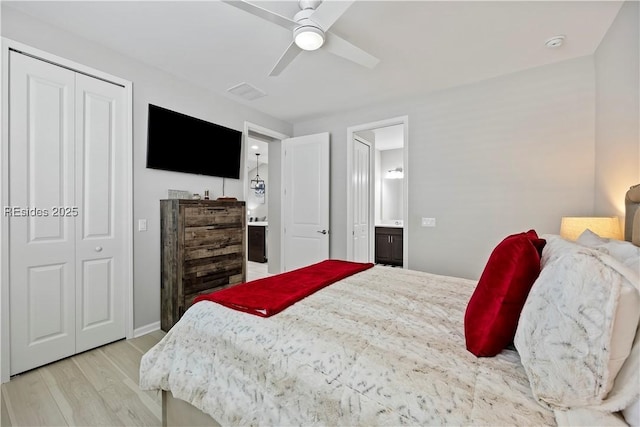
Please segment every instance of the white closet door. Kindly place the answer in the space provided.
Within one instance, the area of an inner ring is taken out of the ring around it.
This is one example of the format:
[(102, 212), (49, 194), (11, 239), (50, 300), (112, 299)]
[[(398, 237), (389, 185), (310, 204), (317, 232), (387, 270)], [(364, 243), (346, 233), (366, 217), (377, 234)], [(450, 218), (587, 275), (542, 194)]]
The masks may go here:
[(76, 353), (125, 337), (124, 308), (124, 292), (128, 269), (124, 266), (126, 250), (125, 230), (126, 224), (126, 183), (125, 174), (120, 172), (126, 167), (127, 154), (124, 149), (125, 98), (122, 87), (78, 73), (76, 80), (76, 195), (79, 213), (76, 222), (76, 322), (77, 326)]
[(12, 210), (9, 221), (10, 233), (10, 285), (11, 375), (73, 354), (75, 350), (75, 239), (74, 218), (70, 216), (56, 216), (53, 207), (75, 206), (74, 161), (74, 72), (13, 52), (10, 56), (10, 91), (9, 200)]

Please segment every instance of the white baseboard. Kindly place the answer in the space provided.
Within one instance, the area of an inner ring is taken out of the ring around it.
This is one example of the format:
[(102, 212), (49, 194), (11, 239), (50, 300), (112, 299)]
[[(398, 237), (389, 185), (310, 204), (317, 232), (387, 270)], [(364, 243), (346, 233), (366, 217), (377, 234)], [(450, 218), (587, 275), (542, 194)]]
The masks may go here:
[(160, 321), (158, 321), (135, 329), (133, 334), (134, 338), (153, 332), (160, 329)]

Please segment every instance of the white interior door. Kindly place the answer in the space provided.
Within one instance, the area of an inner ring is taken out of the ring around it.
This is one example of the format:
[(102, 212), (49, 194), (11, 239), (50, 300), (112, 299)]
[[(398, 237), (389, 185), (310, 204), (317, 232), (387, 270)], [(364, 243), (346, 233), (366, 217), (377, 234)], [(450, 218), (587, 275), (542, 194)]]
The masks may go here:
[(75, 74), (66, 69), (11, 52), (10, 102), (9, 203), (18, 210), (9, 214), (10, 244), (10, 291), (11, 375), (73, 354), (75, 350), (75, 291), (74, 286), (75, 264), (75, 230), (73, 216), (56, 216), (51, 207), (75, 206), (74, 157), (74, 110)]
[(126, 250), (125, 228), (126, 224), (126, 203), (124, 196), (127, 184), (123, 173), (118, 173), (121, 167), (126, 164), (126, 154), (124, 147), (125, 100), (122, 88), (113, 84), (77, 73), (76, 82), (76, 198), (80, 214), (76, 219), (76, 353), (125, 337), (124, 293), (127, 270), (124, 266)]
[(284, 272), (328, 259), (329, 253), (329, 133), (322, 133), (286, 139), (282, 140), (283, 158), (283, 186), (284, 264)]
[(362, 142), (354, 138), (354, 150), (352, 170), (352, 181), (353, 195), (351, 203), (353, 204), (353, 260), (357, 262), (370, 262), (370, 256), (370, 163), (370, 157), (371, 149), (370, 145)]
[(126, 175), (117, 171), (128, 163), (124, 147), (125, 101), (123, 88), (12, 51), (10, 58), (9, 204), (9, 235), (11, 374), (15, 374), (121, 338), (125, 337), (124, 293), (129, 267), (126, 257)]

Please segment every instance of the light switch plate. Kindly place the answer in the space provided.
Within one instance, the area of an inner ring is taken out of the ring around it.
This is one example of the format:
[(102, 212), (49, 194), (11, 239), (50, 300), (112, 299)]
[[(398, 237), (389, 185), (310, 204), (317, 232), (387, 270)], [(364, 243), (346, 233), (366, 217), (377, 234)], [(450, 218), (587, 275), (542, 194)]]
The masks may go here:
[(436, 225), (436, 218), (433, 218), (423, 217), (421, 222), (421, 226), (424, 227), (435, 227)]
[(145, 219), (139, 219), (138, 224), (138, 231), (147, 231), (147, 220)]

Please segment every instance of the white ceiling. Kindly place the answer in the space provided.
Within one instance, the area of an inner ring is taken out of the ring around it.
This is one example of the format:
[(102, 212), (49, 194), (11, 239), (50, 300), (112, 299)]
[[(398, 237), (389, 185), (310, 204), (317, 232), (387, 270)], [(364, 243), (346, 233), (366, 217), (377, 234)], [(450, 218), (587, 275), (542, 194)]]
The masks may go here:
[[(131, 1), (109, 2), (81, 1), (60, 2), (54, 1), (2, 1), (2, 7), (11, 7), (96, 42), (205, 88), (292, 123), (315, 117), (387, 102), (436, 90), (465, 84), (517, 71), (594, 53), (621, 6), (618, 1), (493, 1), (356, 1), (334, 25), (332, 31), (379, 58), (379, 66), (370, 70), (323, 51), (302, 52), (279, 77), (269, 77), (268, 73), (291, 41), (291, 34), (286, 30), (229, 5), (216, 1)], [(227, 93), (227, 89), (244, 81), (266, 92), (268, 96), (252, 101), (246, 101)], [(261, 6), (291, 18), (298, 9), (296, 1), (260, 1)], [(565, 45), (555, 50), (544, 48), (544, 41), (557, 34), (567, 35)]]

